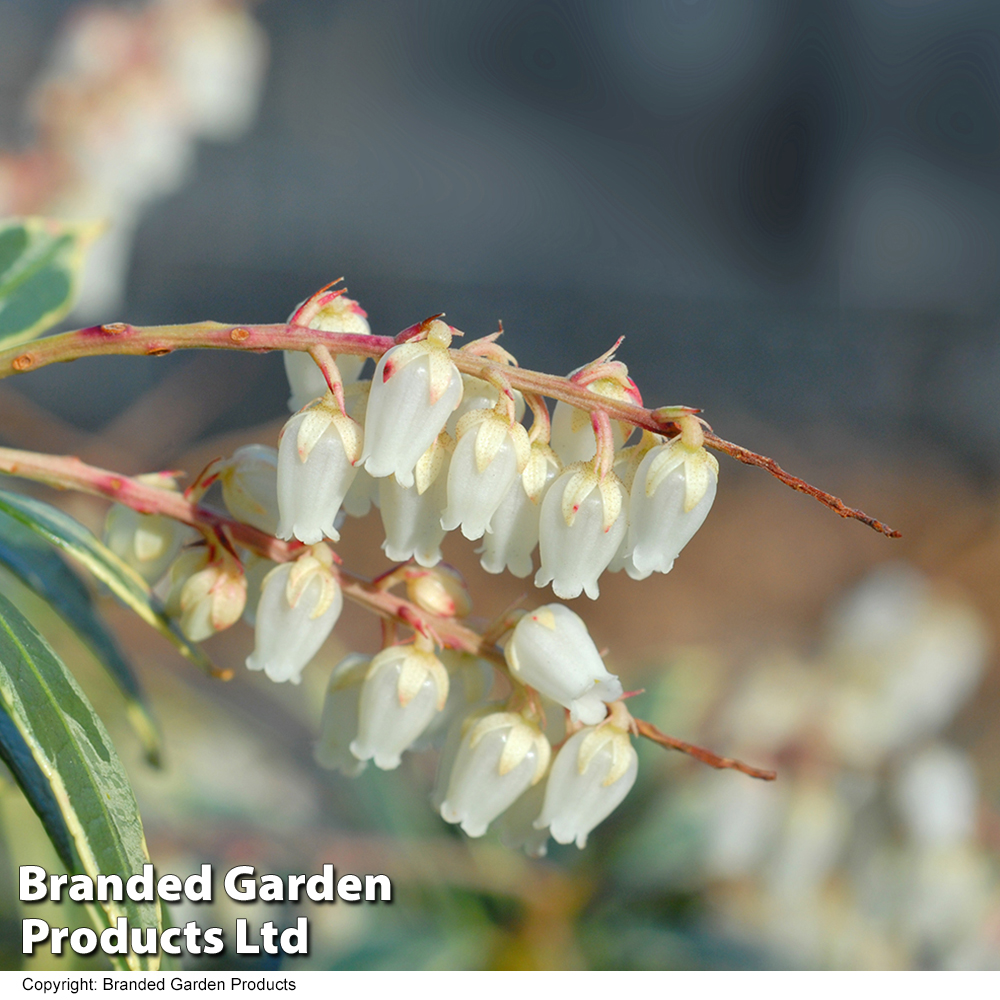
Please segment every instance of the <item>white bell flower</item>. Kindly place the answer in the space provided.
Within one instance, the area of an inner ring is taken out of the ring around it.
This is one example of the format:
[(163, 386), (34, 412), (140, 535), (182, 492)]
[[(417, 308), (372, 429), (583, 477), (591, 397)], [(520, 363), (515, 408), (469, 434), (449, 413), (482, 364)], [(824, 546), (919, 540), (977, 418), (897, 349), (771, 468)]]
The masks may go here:
[[(356, 474), (343, 500), (343, 510), (349, 517), (360, 518), (366, 516), (373, 505), (378, 507), (379, 481), (371, 476), (360, 463), (355, 466)], [(347, 415), (357, 422), (363, 428), (371, 382), (365, 380), (346, 385), (344, 389), (345, 403)]]
[(447, 505), (441, 518), (441, 525), (447, 531), (460, 527), (466, 539), (476, 540), (489, 530), (492, 517), (519, 474), (525, 470), (530, 454), (530, 446), (526, 430), (520, 423), (513, 423), (493, 410), (476, 409), (465, 415), (459, 424), (459, 439), (451, 459), (447, 480)]
[(440, 808), (442, 818), (451, 823), (458, 823), (471, 838), (484, 835), (490, 823), (514, 803), (518, 797), (542, 779), (548, 767), (551, 751), (548, 741), (538, 728), (518, 713), (499, 712), (485, 716), (470, 726), (464, 736), (453, 765), (446, 796)]
[(492, 518), (489, 529), (483, 537), (483, 543), (477, 552), (482, 554), (481, 565), (487, 572), (498, 574), (507, 569), (515, 576), (521, 578), (529, 576), (533, 569), (532, 553), (538, 544), (541, 503), (547, 490), (560, 470), (559, 461), (554, 452), (546, 445), (534, 441), (525, 469), (503, 496)]
[(564, 599), (576, 598), (584, 591), (591, 600), (599, 597), (598, 578), (614, 557), (628, 528), (628, 498), (620, 482), (612, 472), (601, 479), (588, 462), (567, 467), (550, 486), (542, 502), (539, 524), (539, 545), (540, 567), (533, 581), (538, 588), (551, 583), (555, 595)]
[(548, 828), (539, 830), (534, 827), (534, 822), (540, 815), (543, 807), (546, 787), (546, 783), (540, 782), (523, 793), (501, 816), (497, 827), (500, 840), (504, 847), (513, 850), (523, 850), (529, 857), (540, 858), (546, 856), (549, 833)]
[(334, 524), (339, 508), (355, 474), (361, 447), (362, 429), (341, 411), (332, 394), (328, 393), (311, 407), (294, 415), (285, 425), (279, 443), (277, 478), (277, 492), (280, 515), (276, 536), (286, 540), (294, 537), (307, 544), (316, 544), (326, 535), (335, 541), (339, 540), (339, 533)]
[(627, 549), (631, 564), (626, 563), (626, 568), (632, 578), (641, 579), (653, 572), (669, 573), (677, 556), (702, 525), (715, 499), (718, 479), (718, 461), (702, 447), (690, 447), (678, 437), (649, 451), (643, 459), (636, 473), (631, 492)]
[(249, 670), (263, 670), (271, 681), (300, 683), (302, 671), (318, 651), (336, 624), (343, 607), (343, 598), (338, 581), (332, 570), (333, 552), (324, 544), (317, 544), (294, 562), (277, 566), (264, 580), (256, 614), (255, 649), (245, 662)]
[[(462, 373), (463, 390), (460, 404), (447, 420), (446, 429), (451, 437), (457, 438), (459, 421), (469, 412), (479, 409), (494, 409), (499, 399), (499, 389), (487, 381)], [(525, 412), (525, 404), (523, 394), (518, 390), (514, 389), (515, 420), (520, 422)]]
[(413, 486), (403, 487), (393, 476), (379, 479), (379, 505), (385, 537), (382, 547), (388, 558), (396, 562), (404, 562), (413, 557), (421, 567), (435, 567), (442, 557), (440, 546), (446, 533), (441, 524), (441, 511), (445, 505), (447, 493), (447, 466), (449, 459), (450, 441), (443, 432), (421, 458), (414, 471), (415, 478)]
[(367, 768), (367, 762), (359, 760), (350, 752), (349, 745), (356, 735), (358, 730), (360, 689), (370, 665), (370, 658), (357, 654), (350, 654), (333, 669), (327, 685), (322, 714), (319, 739), (314, 749), (314, 757), (319, 765), (327, 769), (339, 771), (348, 777), (356, 777)]
[[(289, 317), (288, 322), (324, 331), (371, 335), (365, 312), (356, 301), (346, 297), (341, 290), (320, 292), (300, 304)], [(295, 412), (326, 393), (328, 386), (320, 369), (307, 351), (284, 351), (284, 366), (291, 390), (288, 406), (290, 411)], [(366, 357), (353, 355), (336, 355), (335, 359), (345, 386), (359, 377)]]
[(444, 428), (448, 418), (461, 401), (462, 380), (448, 353), (451, 336), (450, 328), (440, 320), (433, 320), (429, 325), (426, 340), (407, 342), (393, 347), (380, 358), (373, 378), (365, 419), (366, 434), (361, 460), (369, 474), (377, 478), (394, 475), (403, 487), (413, 486), (415, 465)]
[(531, 687), (569, 710), (573, 721), (593, 725), (606, 717), (605, 703), (621, 698), (623, 691), (619, 678), (608, 671), (582, 619), (567, 607), (559, 604), (550, 604), (539, 608), (521, 618), (505, 647), (505, 657), (512, 674), (518, 681)]
[[(556, 402), (552, 418), (550, 444), (564, 465), (590, 461), (597, 454), (596, 438), (592, 425), (590, 412), (561, 401)], [(593, 382), (587, 387), (590, 391), (602, 396), (620, 401), (642, 402), (634, 385), (627, 379), (627, 385), (615, 378), (602, 378)], [(620, 449), (633, 430), (630, 426), (613, 420), (612, 427), (615, 448)]]
[(493, 669), (489, 663), (470, 654), (454, 650), (441, 650), (439, 657), (449, 674), (449, 692), (445, 706), (433, 719), (425, 730), (412, 746), (415, 751), (443, 744), (455, 720), (465, 718), (485, 704), (493, 684)]
[(238, 560), (221, 548), (200, 547), (183, 551), (170, 567), (170, 586), (165, 605), (166, 614), (178, 620), (181, 631), (191, 642), (199, 642), (231, 626), (241, 617), (246, 601), (246, 580)]
[(554, 760), (547, 783), (543, 808), (534, 825), (538, 830), (548, 828), (554, 840), (562, 844), (576, 842), (577, 848), (584, 848), (590, 832), (620, 804), (634, 784), (637, 774), (638, 758), (627, 732), (610, 723), (600, 726), (581, 729), (564, 744)]
[(151, 584), (159, 580), (179, 553), (183, 545), (196, 539), (199, 535), (195, 529), (164, 515), (145, 515), (119, 504), (113, 504), (108, 511), (103, 534), (105, 545)]
[(423, 732), (446, 703), (449, 686), (448, 673), (433, 652), (411, 645), (389, 647), (373, 657), (360, 693), (358, 735), (350, 744), (350, 752), (360, 760), (374, 759), (375, 766), (386, 771), (399, 767), (402, 755)]
[(226, 508), (237, 519), (270, 535), (274, 535), (278, 525), (277, 477), (278, 453), (276, 449), (261, 444), (252, 444), (239, 448), (222, 466), (218, 474)]

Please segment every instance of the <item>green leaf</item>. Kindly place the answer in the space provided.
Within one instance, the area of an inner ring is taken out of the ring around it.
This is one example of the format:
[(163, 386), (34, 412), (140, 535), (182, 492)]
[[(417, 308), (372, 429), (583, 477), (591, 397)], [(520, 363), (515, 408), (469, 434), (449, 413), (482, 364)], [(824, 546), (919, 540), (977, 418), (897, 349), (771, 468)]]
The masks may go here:
[[(118, 874), (123, 880), (140, 872), (149, 859), (138, 810), (128, 777), (105, 729), (70, 672), (34, 628), (8, 600), (0, 594), (0, 705), (22, 738), (47, 783), (66, 826), (83, 872), (95, 879), (98, 874)], [(124, 916), (131, 927), (160, 927), (158, 904), (126, 900), (100, 903), (109, 924)], [(128, 954), (127, 965), (133, 970), (156, 970), (159, 957)], [(40, 811), (43, 824), (47, 817)]]
[(0, 491), (0, 511), (7, 514), (71, 556), (108, 587), (122, 602), (163, 635), (189, 660), (212, 675), (222, 675), (198, 646), (188, 642), (156, 605), (149, 586), (143, 578), (102, 543), (86, 528), (68, 515), (50, 505), (24, 495)]
[(33, 339), (59, 321), (69, 310), (74, 302), (86, 251), (101, 230), (101, 224), (61, 222), (42, 218), (20, 218), (0, 221), (0, 348), (13, 347)]
[(139, 681), (116, 641), (94, 609), (90, 592), (77, 575), (69, 569), (62, 557), (28, 528), (6, 513), (0, 512), (0, 561), (54, 610), (71, 626), (105, 669), (126, 700), (126, 710), (130, 723), (142, 742), (147, 760), (158, 767), (162, 748), (159, 730)]

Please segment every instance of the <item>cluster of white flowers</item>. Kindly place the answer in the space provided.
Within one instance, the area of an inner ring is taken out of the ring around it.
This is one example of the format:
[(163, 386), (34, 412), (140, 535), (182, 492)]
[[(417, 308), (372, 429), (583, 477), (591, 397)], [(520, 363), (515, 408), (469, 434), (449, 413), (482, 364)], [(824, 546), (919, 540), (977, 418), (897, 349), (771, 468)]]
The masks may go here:
[[(524, 847), (535, 856), (544, 854), (549, 834), (559, 843), (584, 846), (589, 832), (618, 806), (636, 780), (637, 756), (631, 745), (627, 712), (622, 711), (620, 680), (607, 671), (582, 620), (568, 608), (554, 603), (522, 617), (514, 629), (504, 651), (515, 691), (507, 703), (490, 699), (493, 675), (489, 664), (471, 655), (445, 650), (438, 656), (419, 635), (414, 644), (391, 646), (370, 659), (352, 655), (335, 667), (328, 685), (316, 758), (320, 764), (356, 777), (371, 759), (381, 770), (398, 767), (403, 752), (442, 746), (432, 802), (446, 821), (458, 824), (471, 837), (483, 836), (492, 822), (502, 816), (502, 838), (511, 847)], [(532, 705), (522, 682), (542, 696)], [(553, 760), (551, 740), (563, 741)], [(549, 708), (548, 717), (541, 711), (542, 697)], [(608, 714), (607, 701), (617, 706)]]
[[(252, 444), (206, 470), (192, 489), (197, 498), (216, 480), (230, 515), (260, 531), (292, 543), (293, 561), (279, 564), (214, 538), (179, 552), (170, 568), (166, 608), (189, 639), (198, 642), (243, 617), (255, 626), (255, 647), (245, 664), (277, 682), (297, 682), (338, 621), (344, 601), (330, 541), (337, 542), (345, 518), (380, 508), (387, 557), (404, 565), (380, 583), (387, 590), (405, 579), (410, 605), (440, 621), (461, 619), (472, 610), (464, 582), (440, 560), (445, 533), (457, 529), (469, 540), (481, 540), (482, 565), (488, 572), (529, 576), (538, 547), (537, 587), (550, 584), (558, 597), (597, 596), (600, 573), (624, 569), (635, 580), (670, 570), (677, 555), (703, 522), (715, 496), (718, 464), (698, 443), (646, 433), (627, 447), (631, 430), (559, 401), (550, 422), (542, 397), (526, 400), (498, 375), (496, 384), (460, 373), (449, 350), (455, 330), (436, 317), (405, 331), (379, 359), (371, 381), (360, 381), (363, 358), (287, 352), (291, 416), (276, 449)], [(424, 623), (406, 620), (414, 639), (396, 644), (392, 630), (385, 649), (370, 659), (351, 655), (335, 669), (329, 681), (316, 759), (353, 777), (367, 766), (396, 769), (404, 752), (442, 746), (433, 802), (443, 818), (477, 838), (500, 816), (503, 841), (538, 856), (549, 838), (583, 847), (590, 831), (620, 803), (636, 779), (635, 724), (624, 706), (622, 684), (606, 669), (582, 619), (562, 604), (549, 604), (510, 622), (503, 654), (485, 640), (479, 652), (497, 663), (451, 649)], [(120, 512), (109, 521), (108, 543), (152, 582), (184, 539), (162, 536), (171, 522), (152, 521), (138, 534)], [(341, 292), (324, 290), (297, 307), (289, 323), (364, 338), (371, 335), (364, 311)], [(577, 384), (611, 400), (639, 400), (623, 366), (601, 358)], [(528, 402), (533, 416), (530, 428), (521, 423)], [(156, 548), (157, 560), (136, 558)]]
[[(425, 568), (437, 565), (446, 532), (459, 529), (468, 540), (481, 540), (481, 565), (489, 572), (529, 576), (533, 568), (532, 553), (538, 547), (540, 566), (533, 580), (538, 587), (550, 585), (558, 598), (599, 597), (598, 579), (605, 570), (624, 570), (636, 580), (671, 569), (678, 554), (704, 522), (716, 494), (718, 463), (703, 447), (645, 432), (634, 446), (624, 447), (631, 428), (611, 427), (617, 450), (613, 470), (595, 461), (598, 443), (588, 412), (558, 401), (553, 416), (550, 444), (547, 420), (528, 431), (520, 422), (521, 396), (459, 372), (448, 353), (454, 331), (438, 318), (421, 325), (418, 337), (396, 345), (380, 358), (371, 381), (358, 381), (363, 366), (351, 355), (336, 358), (344, 382), (344, 411), (307, 353), (287, 352), (286, 367), (292, 390), (289, 406), (298, 410), (283, 430), (278, 462), (279, 537), (313, 544), (323, 538), (340, 539), (332, 523), (341, 508), (349, 515), (365, 515), (374, 503), (381, 511), (387, 556), (398, 563), (412, 559)], [(317, 329), (366, 334), (371, 331), (357, 302), (331, 291), (304, 302), (290, 319)], [(603, 365), (613, 371), (587, 386), (593, 392), (615, 400), (639, 398), (623, 366)]]

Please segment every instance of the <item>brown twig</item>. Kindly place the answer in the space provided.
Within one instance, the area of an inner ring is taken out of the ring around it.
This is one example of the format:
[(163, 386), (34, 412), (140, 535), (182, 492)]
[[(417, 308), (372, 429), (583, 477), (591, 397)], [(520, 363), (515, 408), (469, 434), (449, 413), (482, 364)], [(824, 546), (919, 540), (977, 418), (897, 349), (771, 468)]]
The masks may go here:
[(757, 454), (743, 447), (722, 439), (707, 429), (704, 436), (706, 446), (725, 453), (743, 463), (764, 469), (780, 481), (794, 490), (807, 494), (843, 517), (857, 520), (890, 538), (899, 538), (902, 534), (860, 510), (848, 507), (841, 499), (817, 488), (784, 470), (771, 458)]
[(716, 769), (733, 769), (752, 777), (766, 781), (774, 781), (777, 776), (776, 771), (757, 768), (733, 758), (722, 757), (709, 750), (664, 734), (653, 724), (641, 719), (635, 718), (634, 720), (638, 734), (662, 746), (682, 752)]
[[(205, 320), (199, 323), (154, 327), (138, 327), (124, 323), (110, 323), (46, 337), (0, 353), (0, 379), (19, 372), (33, 371), (50, 364), (98, 355), (121, 354), (159, 356), (180, 348), (237, 349), (265, 352), (278, 349), (308, 351), (320, 345), (331, 355), (348, 354), (378, 358), (397, 343), (399, 338), (325, 331), (289, 324), (251, 324), (239, 327)], [(595, 393), (571, 379), (509, 365), (459, 349), (451, 349), (450, 356), (460, 371), (492, 383), (501, 378), (511, 388), (552, 398), (591, 412), (601, 410), (610, 418), (662, 435), (673, 437), (682, 429), (674, 418), (680, 413), (697, 412), (685, 407), (649, 409), (628, 400), (613, 399)], [(786, 472), (771, 459), (719, 438), (706, 427), (705, 444), (746, 464), (762, 468), (793, 489), (807, 494), (844, 517), (858, 520), (890, 538), (901, 535), (862, 511), (848, 507), (839, 499)], [(421, 323), (411, 329), (418, 335)]]

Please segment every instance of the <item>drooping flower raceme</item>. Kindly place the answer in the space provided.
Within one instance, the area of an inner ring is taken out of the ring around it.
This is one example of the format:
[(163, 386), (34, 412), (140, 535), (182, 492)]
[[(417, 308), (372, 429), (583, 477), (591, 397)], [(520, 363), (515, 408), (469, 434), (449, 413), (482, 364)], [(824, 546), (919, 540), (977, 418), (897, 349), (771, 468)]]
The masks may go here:
[(386, 477), (379, 480), (379, 506), (385, 537), (382, 547), (388, 558), (397, 563), (413, 558), (422, 567), (435, 567), (442, 557), (440, 546), (446, 533), (441, 524), (441, 512), (446, 502), (448, 465), (452, 446), (446, 432), (442, 432), (418, 463), (414, 471), (414, 484), (404, 488), (395, 477)]
[(627, 550), (632, 564), (625, 564), (629, 575), (635, 579), (643, 579), (653, 572), (669, 573), (680, 552), (703, 524), (715, 499), (718, 477), (718, 461), (702, 447), (688, 446), (678, 437), (648, 451), (636, 472), (631, 493)]
[(492, 410), (476, 409), (466, 414), (458, 425), (459, 438), (450, 462), (447, 481), (447, 506), (441, 518), (442, 527), (447, 531), (460, 527), (464, 536), (471, 540), (477, 539), (490, 529), (492, 517), (519, 474), (523, 472), (530, 456), (530, 446), (525, 428)]
[(403, 343), (393, 347), (380, 358), (372, 382), (365, 419), (365, 441), (361, 459), (369, 474), (377, 478), (394, 475), (402, 487), (413, 486), (415, 465), (444, 428), (448, 418), (460, 402), (462, 389), (461, 376), (447, 353), (451, 338), (450, 328), (438, 319), (429, 324), (426, 340)]
[(436, 713), (444, 708), (448, 696), (449, 682), (447, 671), (432, 651), (411, 646), (391, 646), (373, 658), (362, 687), (360, 696), (358, 734), (350, 745), (351, 752), (360, 760), (373, 759), (376, 766), (385, 771), (399, 767), (402, 754), (426, 728)]
[(599, 597), (598, 578), (614, 557), (626, 533), (628, 520), (628, 498), (620, 482), (612, 472), (601, 478), (588, 462), (568, 466), (550, 486), (542, 502), (539, 524), (540, 567), (535, 577), (535, 586), (543, 587), (550, 583), (556, 596), (565, 599), (575, 598), (584, 591), (591, 600)]
[(170, 588), (165, 604), (166, 613), (178, 620), (182, 632), (191, 642), (200, 642), (234, 624), (242, 614), (246, 599), (246, 581), (240, 562), (224, 549), (217, 547), (202, 547), (183, 551), (170, 567)]
[(446, 797), (440, 807), (441, 816), (448, 822), (458, 823), (470, 837), (482, 836), (491, 822), (508, 808), (527, 789), (541, 780), (547, 769), (551, 751), (547, 740), (538, 727), (518, 713), (497, 712), (476, 720), (464, 735), (451, 771)]
[(556, 756), (547, 782), (543, 808), (534, 825), (538, 829), (549, 828), (551, 835), (558, 843), (567, 844), (575, 841), (578, 848), (584, 848), (590, 832), (620, 804), (636, 780), (638, 759), (627, 732), (610, 721), (604, 725), (582, 729), (567, 741)]
[(568, 608), (559, 604), (548, 604), (522, 617), (515, 628), (505, 648), (505, 657), (512, 674), (518, 680), (570, 710), (572, 720), (590, 724), (600, 722), (606, 715), (605, 703), (619, 699), (623, 692), (619, 679), (607, 670), (582, 619)]
[(222, 465), (219, 474), (224, 503), (231, 514), (242, 522), (249, 524), (270, 535), (274, 535), (278, 525), (277, 477), (278, 453), (276, 449), (258, 444), (251, 444), (240, 448)]
[[(324, 331), (370, 335), (370, 330), (366, 313), (356, 301), (346, 297), (343, 290), (319, 292), (297, 306), (287, 322)], [(288, 406), (293, 413), (326, 393), (328, 387), (321, 371), (307, 351), (284, 351), (284, 364), (291, 391)], [(337, 355), (335, 359), (345, 384), (357, 380), (366, 360), (363, 356)]]
[(521, 578), (529, 576), (533, 569), (532, 553), (538, 543), (541, 501), (560, 469), (559, 460), (549, 446), (536, 442), (532, 443), (528, 461), (521, 475), (510, 486), (493, 515), (489, 529), (483, 537), (483, 545), (476, 551), (482, 554), (481, 565), (487, 572), (498, 574), (507, 569), (515, 576)]
[(360, 427), (341, 411), (331, 392), (327, 392), (325, 396), (310, 407), (294, 415), (285, 425), (279, 444), (277, 479), (277, 492), (280, 515), (276, 536), (287, 540), (294, 537), (307, 544), (316, 544), (325, 535), (336, 541), (340, 538), (334, 522), (343, 499), (354, 477), (360, 453), (362, 433)]
[(302, 671), (317, 652), (332, 630), (342, 611), (343, 599), (338, 580), (332, 571), (333, 555), (329, 547), (321, 543), (313, 546), (293, 563), (285, 563), (272, 570), (264, 581), (256, 615), (254, 652), (245, 660), (249, 670), (263, 670), (271, 681), (300, 683)]
[(370, 665), (371, 658), (356, 654), (350, 654), (333, 669), (327, 685), (320, 727), (320, 737), (314, 749), (314, 756), (318, 764), (325, 768), (339, 771), (349, 777), (356, 777), (367, 768), (367, 761), (360, 760), (350, 752), (349, 746), (358, 731), (360, 689)]

